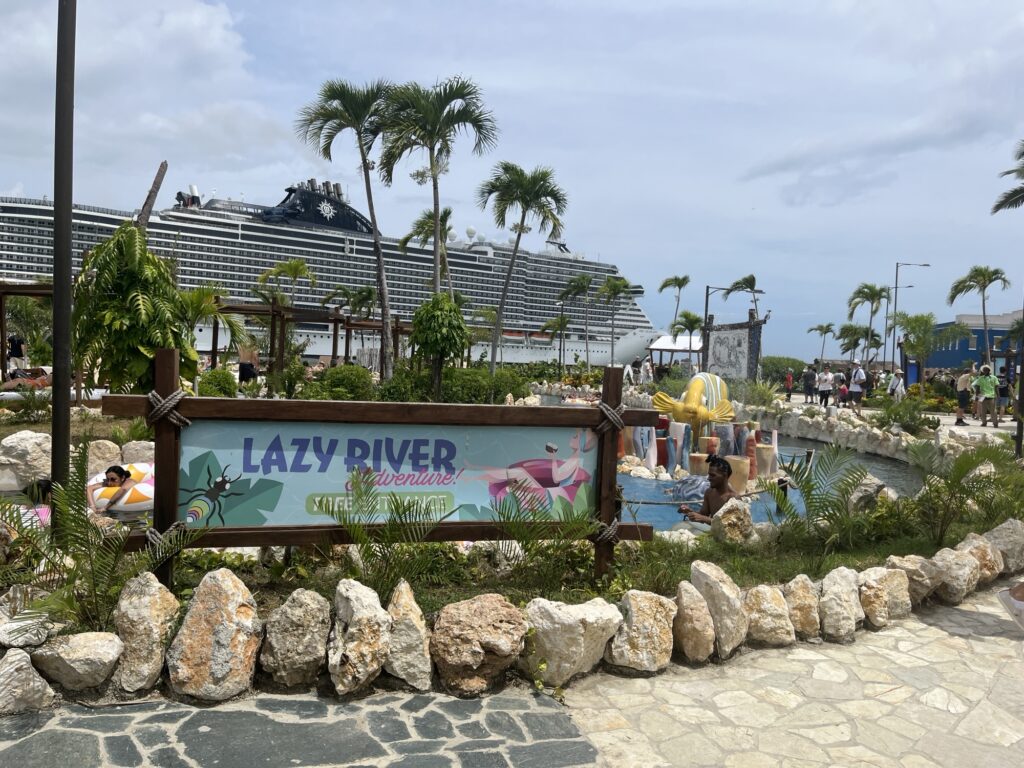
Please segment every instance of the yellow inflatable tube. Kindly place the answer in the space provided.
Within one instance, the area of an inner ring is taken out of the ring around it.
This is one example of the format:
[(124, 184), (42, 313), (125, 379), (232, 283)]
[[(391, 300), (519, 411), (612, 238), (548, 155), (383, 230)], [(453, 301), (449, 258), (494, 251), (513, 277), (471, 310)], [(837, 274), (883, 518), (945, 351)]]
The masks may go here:
[(717, 375), (706, 373), (699, 373), (689, 383), (682, 399), (678, 401), (662, 391), (653, 396), (653, 405), (658, 411), (669, 414), (677, 422), (690, 424), (697, 436), (711, 423), (731, 423), (734, 418), (734, 411), (729, 397), (727, 383)]

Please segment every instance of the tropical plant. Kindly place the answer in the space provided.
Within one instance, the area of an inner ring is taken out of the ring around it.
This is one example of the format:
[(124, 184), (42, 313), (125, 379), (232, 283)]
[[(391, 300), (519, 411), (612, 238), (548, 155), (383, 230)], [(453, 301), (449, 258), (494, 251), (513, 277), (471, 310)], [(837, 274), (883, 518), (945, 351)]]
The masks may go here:
[(987, 299), (988, 289), (994, 285), (998, 285), (1004, 290), (1010, 286), (1010, 282), (1002, 269), (976, 265), (970, 269), (968, 273), (954, 282), (951, 286), (947, 299), (948, 304), (952, 305), (958, 298), (972, 292), (977, 292), (981, 295), (984, 336), (984, 346), (985, 362), (991, 365), (991, 346), (987, 316)]
[(153, 387), (152, 361), (157, 348), (179, 349), (181, 376), (190, 382), (195, 377), (198, 360), (192, 328), (183, 324), (184, 307), (170, 265), (147, 249), (144, 232), (125, 222), (110, 238), (84, 255), (82, 268), (75, 282), (72, 318), (72, 346), (75, 368), (86, 373), (89, 381), (106, 380), (113, 392), (149, 392)]
[(224, 397), (233, 398), (237, 396), (239, 385), (233, 373), (225, 368), (217, 368), (201, 374), (198, 379), (198, 394), (203, 397)]
[(237, 352), (239, 347), (251, 344), (252, 339), (245, 327), (243, 319), (237, 315), (223, 312), (217, 298), (225, 290), (214, 284), (205, 284), (192, 288), (181, 290), (181, 321), (188, 328), (194, 328), (199, 325), (210, 323), (216, 320), (220, 326), (228, 331), (230, 337), (227, 352)]
[(745, 405), (761, 407), (769, 407), (777, 404), (780, 387), (779, 383), (768, 381), (757, 380), (747, 382), (747, 385), (743, 402)]
[(821, 351), (819, 358), (820, 363), (824, 360), (824, 355), (826, 339), (829, 335), (835, 338), (835, 327), (834, 323), (826, 323), (824, 324), (820, 324), (807, 329), (807, 333), (816, 333), (821, 335), (822, 342)]
[[(337, 288), (329, 293), (320, 302), (324, 305), (338, 298), (342, 298), (342, 305), (348, 307), (352, 317), (363, 320), (369, 320), (377, 303), (377, 291), (373, 286), (365, 285), (354, 288), (346, 286)], [(365, 338), (364, 331), (360, 328), (360, 345), (365, 349)]]
[[(681, 334), (686, 333), (689, 341), (688, 350), (688, 360), (692, 366), (693, 345), (692, 338), (693, 333), (701, 329), (703, 325), (703, 320), (700, 315), (688, 310), (684, 310), (677, 314), (676, 320), (670, 326), (669, 331), (675, 339)], [(674, 357), (674, 351), (670, 356), (670, 366)]]
[(360, 580), (376, 591), (385, 605), (400, 580), (410, 582), (428, 580), (434, 559), (432, 551), (422, 545), (429, 532), (455, 511), (444, 511), (426, 498), (402, 497), (392, 493), (382, 497), (376, 486), (376, 478), (372, 471), (357, 471), (350, 473), (350, 492), (340, 499), (320, 497), (316, 503), (317, 512), (329, 516), (345, 528), (358, 550), (362, 564)]
[(593, 275), (581, 273), (571, 278), (557, 297), (562, 301), (572, 301), (582, 299), (584, 311), (585, 347), (585, 360), (588, 373), (590, 369), (590, 349), (589, 345), (590, 335), (589, 331), (590, 293), (593, 279)]
[(661, 293), (668, 289), (674, 289), (675, 293), (675, 307), (673, 315), (673, 324), (679, 316), (679, 308), (682, 290), (690, 284), (690, 278), (686, 275), (668, 277), (664, 279), (659, 287), (658, 292)]
[(857, 545), (864, 522), (862, 515), (850, 503), (854, 493), (866, 476), (868, 470), (854, 462), (854, 452), (830, 445), (823, 450), (816, 452), (812, 461), (795, 459), (784, 466), (789, 478), (789, 485), (798, 489), (805, 511), (802, 515), (794, 497), (772, 479), (759, 479), (759, 487), (772, 495), (780, 520), (781, 536), (812, 546), (822, 559), (836, 549), (851, 548)]
[[(766, 381), (770, 381), (784, 384), (786, 375), (791, 369), (795, 380), (798, 379), (804, 365), (803, 361), (798, 359), (784, 356), (764, 356), (761, 361), (761, 378)], [(796, 380), (794, 386), (798, 387)]]
[(954, 323), (941, 329), (936, 328), (936, 319), (933, 313), (915, 314), (896, 312), (891, 324), (902, 331), (902, 345), (907, 354), (918, 361), (920, 367), (925, 368), (930, 355), (941, 347), (964, 338), (970, 338), (971, 330), (961, 323)]
[(0, 588), (18, 584), (30, 587), (29, 594), (35, 597), (14, 619), (27, 631), (41, 623), (69, 625), (68, 629), (83, 631), (111, 631), (114, 609), (127, 582), (145, 571), (150, 571), (178, 553), (204, 532), (202, 528), (172, 530), (147, 542), (141, 550), (128, 551), (130, 529), (110, 521), (101, 528), (94, 520), (86, 503), (88, 476), (88, 449), (82, 443), (73, 454), (67, 486), (53, 485), (50, 528), (26, 518), (20, 507), (5, 501), (0, 506), (0, 526), (17, 534), (9, 547), (7, 564), (0, 566)]
[(611, 316), (611, 351), (610, 364), (615, 365), (615, 320), (620, 298), (629, 293), (630, 287), (626, 279), (617, 275), (608, 275), (597, 292), (597, 297), (603, 300), (609, 307)]
[(890, 288), (884, 286), (863, 282), (853, 291), (848, 300), (848, 319), (852, 320), (855, 312), (862, 304), (868, 307), (869, 319), (865, 336), (864, 357), (866, 362), (869, 355), (870, 348), (874, 333), (873, 322), (875, 316), (881, 308), (882, 302), (890, 300)]
[(551, 334), (553, 342), (557, 340), (558, 346), (558, 359), (560, 368), (564, 368), (565, 362), (563, 353), (564, 347), (564, 336), (569, 324), (569, 318), (564, 315), (550, 319), (543, 324), (540, 330), (542, 332)]
[[(991, 210), (992, 214), (1004, 210), (1019, 209), (1024, 203), (1024, 183), (1004, 193), (996, 202)], [(1013, 176), (1020, 180), (1024, 181), (1024, 139), (1018, 143), (1014, 156), (1017, 166), (1001, 173), (1000, 177)]]
[(510, 215), (519, 219), (511, 225), (515, 238), (496, 312), (496, 323), (492, 333), (490, 367), (491, 375), (495, 371), (506, 302), (519, 250), (522, 235), (530, 231), (527, 219), (536, 217), (538, 230), (543, 233), (549, 230), (552, 238), (561, 237), (562, 219), (569, 201), (563, 189), (555, 183), (553, 169), (538, 167), (528, 172), (514, 163), (502, 161), (495, 166), (489, 179), (483, 182), (477, 190), (477, 201), (481, 209), (486, 209), (489, 203), (493, 203), (494, 221), (500, 229), (506, 228)]
[(417, 309), (412, 320), (413, 329), (409, 341), (416, 349), (416, 354), (430, 359), (432, 368), (432, 388), (436, 399), (440, 399), (442, 370), (446, 361), (460, 358), (468, 342), (468, 332), (461, 313), (450, 297), (444, 294), (436, 293)]
[(153, 441), (155, 437), (154, 428), (146, 422), (143, 417), (134, 417), (129, 423), (126, 429), (116, 424), (112, 427), (110, 435), (111, 441), (122, 447), (128, 442), (145, 441)]
[(851, 360), (857, 351), (866, 340), (871, 344), (881, 344), (881, 338), (877, 331), (870, 329), (865, 325), (850, 323), (841, 325), (835, 336), (840, 343), (840, 350), (842, 354), (849, 355)]
[[(425, 247), (432, 240), (434, 233), (434, 218), (432, 210), (426, 208), (412, 224), (409, 232), (398, 241), (398, 247), (405, 254), (409, 244), (414, 239), (420, 247)], [(450, 296), (454, 299), (455, 293), (447, 258), (447, 242), (454, 231), (451, 222), (453, 213), (451, 207), (445, 206), (440, 213), (440, 223), (441, 239), (440, 252), (441, 274), (442, 278), (447, 278), (448, 291)]]
[(740, 292), (750, 293), (752, 302), (754, 307), (754, 312), (755, 320), (758, 316), (758, 301), (757, 297), (760, 292), (757, 288), (755, 275), (751, 274), (734, 281), (723, 293), (723, 299), (728, 299), (733, 293)]
[(940, 424), (939, 417), (924, 415), (924, 408), (925, 404), (922, 398), (912, 397), (907, 397), (897, 402), (891, 399), (885, 399), (881, 404), (881, 408), (870, 416), (872, 423), (880, 429), (886, 429), (892, 426), (897, 426), (905, 432), (911, 435), (917, 436), (925, 430), (935, 430)]
[(417, 83), (408, 83), (393, 87), (388, 94), (383, 147), (379, 171), (385, 183), (391, 185), (396, 164), (405, 156), (420, 152), (427, 154), (427, 167), (414, 175), (415, 179), (423, 183), (429, 180), (432, 186), (434, 219), (433, 240), (433, 292), (441, 291), (440, 251), (441, 241), (439, 178), (447, 170), (455, 140), (460, 133), (470, 133), (474, 139), (473, 151), (480, 156), (497, 142), (497, 127), (491, 112), (485, 108), (481, 89), (469, 79), (454, 76), (427, 88)]
[(988, 446), (966, 451), (955, 457), (949, 457), (931, 441), (920, 441), (907, 447), (910, 463), (921, 475), (924, 485), (914, 501), (916, 513), (921, 527), (937, 548), (944, 546), (949, 529), (954, 525), (971, 517), (976, 509), (995, 495), (998, 489), (998, 475), (1015, 470), (1013, 454), (1001, 447)]
[(302, 279), (307, 280), (313, 289), (316, 285), (318, 280), (304, 259), (294, 258), (278, 263), (263, 273), (257, 280), (258, 285), (264, 286), (272, 279), (276, 288), (281, 291), (280, 280), (285, 277), (290, 283), (290, 292), (288, 296), (288, 304), (294, 307), (296, 302), (297, 283)]
[(350, 129), (355, 136), (371, 225), (376, 266), (377, 293), (381, 308), (382, 379), (389, 380), (393, 371), (395, 353), (392, 342), (389, 288), (372, 190), (371, 175), (374, 165), (369, 156), (384, 126), (391, 83), (384, 80), (377, 80), (361, 86), (342, 80), (329, 80), (322, 85), (317, 100), (302, 110), (296, 123), (296, 130), (303, 139), (317, 148), (321, 156), (332, 161), (332, 147), (336, 136)]
[(311, 399), (337, 400), (344, 401), (370, 401), (374, 399), (374, 387), (370, 371), (359, 365), (343, 365), (324, 370), (317, 380), (308, 385), (304, 389), (304, 397)]

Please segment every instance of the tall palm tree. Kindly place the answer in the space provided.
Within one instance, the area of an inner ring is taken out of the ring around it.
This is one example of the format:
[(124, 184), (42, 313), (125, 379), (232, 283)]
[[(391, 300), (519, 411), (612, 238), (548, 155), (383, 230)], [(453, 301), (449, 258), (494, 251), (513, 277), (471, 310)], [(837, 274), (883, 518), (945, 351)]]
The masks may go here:
[(969, 270), (966, 275), (958, 279), (952, 284), (947, 299), (948, 304), (952, 305), (958, 298), (974, 291), (981, 295), (984, 336), (984, 342), (985, 362), (991, 366), (991, 348), (987, 318), (987, 291), (993, 285), (998, 285), (1004, 290), (1010, 286), (1010, 282), (1002, 269), (976, 265)]
[[(1002, 194), (992, 208), (991, 214), (1004, 210), (1016, 209), (1024, 206), (1024, 183)], [(1024, 181), (1024, 139), (1017, 146), (1014, 159), (1017, 163), (1016, 167), (1002, 172), (999, 176), (1014, 176), (1018, 179)]]
[[(330, 292), (321, 300), (321, 304), (325, 305), (337, 298), (342, 299), (342, 304), (349, 308), (351, 316), (358, 319), (367, 320), (371, 318), (373, 309), (377, 302), (377, 293), (375, 287), (368, 285), (356, 287), (342, 286)], [(360, 329), (360, 345), (365, 348), (365, 336), (364, 331)]]
[(869, 312), (869, 320), (865, 337), (864, 357), (866, 362), (869, 350), (869, 342), (873, 336), (873, 319), (880, 309), (883, 301), (888, 301), (890, 297), (890, 291), (889, 287), (863, 282), (855, 289), (848, 299), (848, 319), (852, 320), (855, 312), (861, 305), (867, 305)]
[(723, 299), (728, 299), (734, 292), (747, 292), (751, 294), (752, 302), (754, 306), (755, 319), (758, 318), (758, 307), (756, 277), (752, 273), (739, 279), (732, 283), (723, 293)]
[[(683, 310), (677, 317), (669, 329), (675, 339), (682, 333), (686, 333), (689, 339), (688, 352), (688, 359), (692, 368), (692, 356), (693, 352), (692, 345), (693, 333), (700, 329), (703, 325), (703, 320), (701, 316), (688, 310)], [(674, 357), (674, 351), (670, 357), (670, 366)]]
[(538, 167), (528, 172), (514, 163), (503, 161), (496, 165), (490, 178), (483, 182), (477, 190), (477, 201), (482, 210), (493, 200), (494, 223), (503, 230), (506, 226), (509, 215), (518, 213), (518, 222), (511, 226), (516, 235), (500, 297), (496, 315), (497, 320), (492, 337), (490, 372), (494, 375), (506, 301), (520, 245), (522, 235), (531, 230), (526, 224), (528, 217), (537, 218), (540, 233), (549, 230), (553, 239), (561, 236), (562, 220), (569, 199), (563, 189), (556, 184), (553, 170), (545, 167)]
[(628, 282), (624, 277), (609, 274), (597, 292), (597, 296), (603, 299), (610, 309), (611, 315), (611, 352), (610, 365), (615, 365), (615, 319), (619, 301), (621, 297), (629, 292), (630, 287)]
[(559, 339), (558, 358), (560, 369), (564, 369), (565, 364), (564, 357), (564, 339), (565, 333), (569, 324), (569, 318), (564, 315), (560, 315), (545, 322), (540, 331), (551, 334), (553, 339)]
[[(432, 240), (434, 233), (434, 216), (432, 210), (426, 208), (412, 224), (409, 232), (398, 241), (398, 247), (404, 254), (410, 242), (414, 240), (422, 247)], [(440, 218), (441, 243), (440, 248), (441, 275), (447, 277), (449, 295), (454, 299), (455, 293), (452, 282), (452, 277), (447, 261), (447, 241), (453, 230), (451, 222), (452, 215), (452, 209), (446, 205), (441, 211)]]
[[(892, 321), (894, 327), (902, 330), (903, 346), (907, 353), (918, 361), (919, 370), (923, 371), (931, 354), (944, 345), (970, 337), (970, 329), (959, 323), (954, 323), (940, 330), (936, 329), (936, 319), (933, 313), (911, 315), (903, 312), (897, 312)], [(920, 393), (923, 399), (926, 390), (922, 386)]]
[(675, 309), (672, 318), (679, 318), (679, 308), (682, 289), (688, 286), (690, 279), (686, 274), (681, 276), (672, 276), (664, 279), (657, 291), (660, 293), (670, 288), (675, 290)]
[(219, 325), (227, 329), (231, 338), (227, 348), (229, 352), (237, 351), (239, 346), (243, 346), (251, 342), (251, 336), (245, 327), (242, 318), (237, 315), (223, 312), (216, 298), (227, 292), (223, 288), (214, 284), (204, 284), (196, 287), (180, 291), (181, 303), (180, 309), (182, 322), (191, 332), (197, 325), (209, 323), (216, 319)]
[(427, 153), (427, 168), (413, 176), (419, 181), (430, 181), (433, 195), (434, 229), (433, 239), (434, 261), (433, 288), (435, 293), (440, 292), (441, 277), (440, 256), (441, 240), (439, 176), (447, 170), (455, 138), (462, 133), (470, 133), (474, 138), (473, 153), (482, 154), (496, 143), (498, 132), (492, 113), (485, 107), (481, 90), (469, 79), (455, 76), (427, 88), (414, 82), (394, 87), (388, 97), (388, 115), (381, 160), (380, 174), (387, 185), (393, 182), (394, 168), (403, 157), (421, 151)]
[(868, 326), (851, 323), (846, 323), (841, 326), (835, 336), (840, 342), (840, 351), (844, 354), (849, 354), (851, 362), (857, 350), (866, 339), (879, 336), (876, 331), (869, 334)]
[(388, 284), (370, 177), (374, 164), (369, 158), (372, 148), (382, 131), (388, 94), (392, 86), (385, 80), (376, 80), (362, 87), (343, 80), (329, 80), (322, 85), (317, 100), (301, 110), (295, 127), (300, 137), (318, 149), (320, 155), (328, 160), (332, 159), (331, 149), (335, 138), (344, 131), (351, 130), (355, 137), (364, 183), (368, 212), (373, 232), (373, 245), (377, 271), (377, 293), (380, 300), (381, 316), (382, 379), (390, 379), (393, 373), (394, 353), (392, 346), (390, 302)]
[(835, 327), (834, 323), (828, 323), (824, 324), (820, 324), (807, 329), (807, 333), (817, 333), (821, 335), (822, 341), (821, 352), (819, 358), (819, 365), (823, 362), (824, 358), (825, 345), (827, 336), (831, 336), (835, 337)]
[(288, 296), (290, 305), (296, 307), (296, 293), (298, 281), (302, 279), (307, 279), (312, 289), (317, 283), (315, 275), (304, 260), (300, 258), (294, 258), (286, 261), (280, 262), (260, 275), (257, 281), (258, 285), (265, 286), (272, 278), (279, 289), (281, 277), (289, 280), (291, 284), (291, 290)]
[(570, 279), (563, 290), (558, 295), (559, 301), (570, 301), (582, 298), (584, 309), (585, 337), (585, 353), (587, 370), (589, 374), (590, 368), (589, 329), (590, 292), (593, 279), (593, 275), (581, 273)]

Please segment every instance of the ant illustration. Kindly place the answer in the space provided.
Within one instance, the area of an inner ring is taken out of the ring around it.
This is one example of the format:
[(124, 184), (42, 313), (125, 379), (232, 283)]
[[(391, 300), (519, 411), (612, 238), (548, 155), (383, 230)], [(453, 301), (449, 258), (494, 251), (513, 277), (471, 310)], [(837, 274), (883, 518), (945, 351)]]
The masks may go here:
[(222, 512), (222, 499), (244, 495), (240, 493), (226, 493), (232, 484), (241, 478), (241, 473), (234, 478), (228, 477), (227, 472), (230, 465), (226, 465), (220, 475), (214, 480), (209, 466), (207, 466), (207, 487), (196, 489), (180, 489), (194, 495), (189, 499), (186, 519), (190, 524), (206, 517), (208, 526), (214, 514), (219, 518), (222, 526), (226, 525)]

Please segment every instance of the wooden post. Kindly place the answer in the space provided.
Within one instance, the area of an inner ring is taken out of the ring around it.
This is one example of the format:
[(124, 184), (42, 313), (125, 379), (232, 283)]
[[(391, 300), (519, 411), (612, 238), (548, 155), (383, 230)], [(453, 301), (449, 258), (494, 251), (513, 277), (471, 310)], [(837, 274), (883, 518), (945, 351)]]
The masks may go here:
[(392, 330), (392, 347), (394, 359), (396, 361), (399, 357), (401, 334), (397, 322), (393, 321)]
[[(154, 509), (154, 527), (161, 533), (166, 531), (176, 522), (178, 510), (179, 429), (166, 418), (155, 422), (155, 451), (154, 470), (155, 480)], [(174, 349), (158, 349), (155, 358), (155, 392), (164, 398), (179, 389), (179, 352)], [(155, 574), (161, 583), (171, 589), (173, 582), (173, 560), (168, 560), (156, 569)]]
[[(617, 492), (616, 485), (618, 429), (611, 428), (600, 435), (597, 484), (598, 488), (599, 519), (606, 526), (614, 524), (617, 513)], [(623, 380), (623, 369), (618, 366), (609, 366), (604, 369), (602, 389), (602, 401), (612, 408), (616, 408), (621, 403)], [(599, 579), (608, 574), (614, 561), (614, 542), (595, 542), (595, 576)]]
[[(331, 366), (337, 365), (339, 338), (339, 322), (336, 316), (332, 323), (332, 341), (331, 362)], [(335, 314), (337, 314), (337, 310), (335, 310)]]
[(277, 339), (278, 347), (276, 354), (277, 371), (283, 376), (286, 366), (285, 355), (286, 355), (288, 332), (288, 324), (287, 309), (283, 307), (279, 308), (281, 318), (280, 327)]
[(266, 373), (267, 396), (270, 397), (274, 394), (273, 379), (273, 375), (275, 371), (275, 367), (274, 363), (276, 346), (277, 322), (277, 305), (276, 298), (272, 298), (270, 308), (270, 321), (268, 361)]
[(212, 329), (211, 358), (211, 370), (216, 369), (218, 362), (219, 330), (219, 322), (216, 316), (213, 319)]
[(346, 364), (350, 362), (352, 335), (352, 329), (350, 325), (350, 320), (349, 316), (345, 316), (345, 331), (344, 360)]

